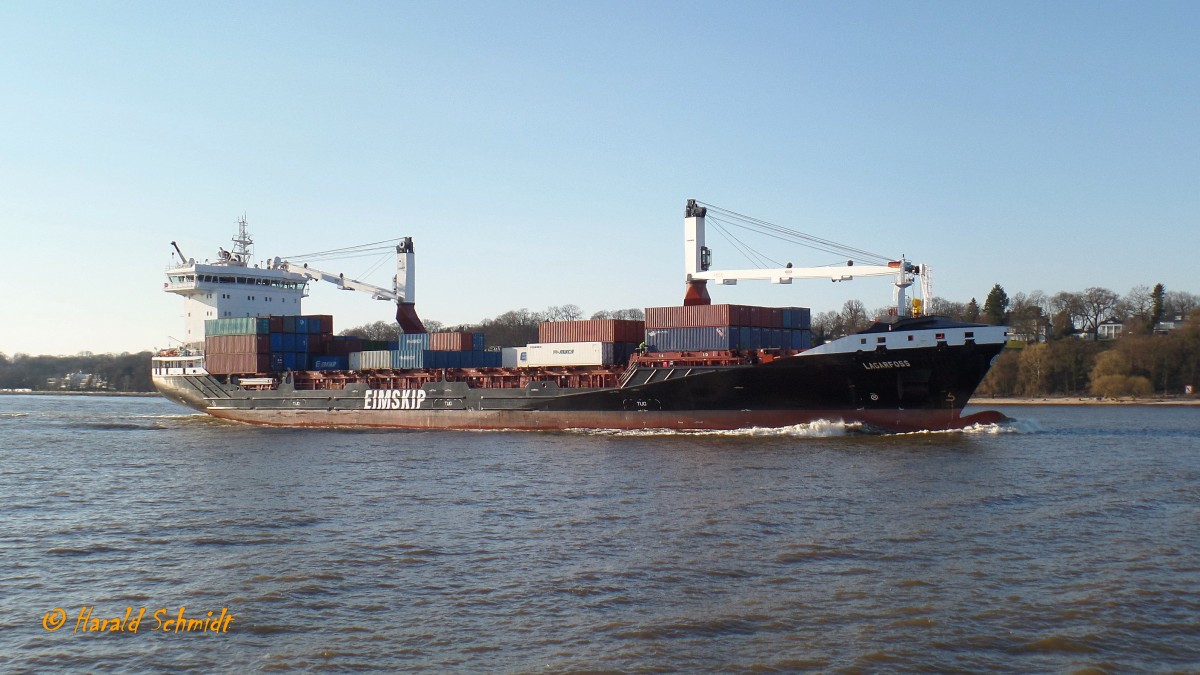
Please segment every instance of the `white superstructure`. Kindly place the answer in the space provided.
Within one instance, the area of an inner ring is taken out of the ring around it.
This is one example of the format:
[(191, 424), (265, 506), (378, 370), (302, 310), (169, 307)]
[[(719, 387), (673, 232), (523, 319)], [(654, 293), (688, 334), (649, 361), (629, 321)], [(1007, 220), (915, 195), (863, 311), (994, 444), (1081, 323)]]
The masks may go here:
[(247, 231), (247, 224), (244, 216), (239, 222), (239, 232), (231, 252), (219, 248), (216, 262), (199, 262), (192, 258), (185, 258), (176, 244), (175, 249), (182, 264), (168, 268), (164, 291), (183, 296), (185, 331), (180, 339), (186, 347), (201, 348), (205, 337), (205, 320), (234, 317), (301, 314), (302, 299), (307, 295), (307, 277), (281, 268), (275, 263), (252, 264), (252, 241)]

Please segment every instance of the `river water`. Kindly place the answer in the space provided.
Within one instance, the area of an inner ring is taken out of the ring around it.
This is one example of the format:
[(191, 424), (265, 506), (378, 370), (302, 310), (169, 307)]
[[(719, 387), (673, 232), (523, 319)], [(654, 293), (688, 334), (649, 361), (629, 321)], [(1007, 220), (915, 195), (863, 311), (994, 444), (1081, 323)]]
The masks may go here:
[(1015, 423), (963, 432), (888, 436), (865, 435), (839, 424), (739, 433), (475, 433), (265, 429), (211, 420), (157, 398), (0, 396), (0, 669), (7, 672), (108, 671), (425, 671), (429, 672), (698, 671), (1196, 671), (1200, 664), (1200, 407), (1003, 407)]

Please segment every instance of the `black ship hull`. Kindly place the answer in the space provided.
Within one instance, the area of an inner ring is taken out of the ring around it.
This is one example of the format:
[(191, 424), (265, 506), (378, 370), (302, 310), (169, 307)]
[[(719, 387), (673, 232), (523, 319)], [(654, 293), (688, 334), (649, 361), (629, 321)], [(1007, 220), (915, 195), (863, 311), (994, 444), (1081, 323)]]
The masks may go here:
[[(560, 388), (552, 377), (520, 388), (474, 388), (461, 381), (434, 381), (417, 389), (373, 388), (367, 383), (349, 384), (340, 389), (303, 390), (285, 382), (269, 390), (252, 390), (205, 375), (156, 376), (156, 385), (165, 396), (219, 418), (263, 425), (409, 428), (413, 429), (728, 429), (788, 426), (822, 420), (862, 423), (886, 432), (950, 429), (1004, 419), (994, 411), (964, 417), (961, 411), (1003, 347), (1003, 339), (982, 340), (966, 339), (959, 345), (931, 339), (928, 346), (889, 348), (882, 345), (871, 351), (855, 348), (817, 349), (764, 363), (730, 366), (687, 366), (666, 361), (630, 368), (621, 386), (601, 388)], [(911, 334), (933, 338), (932, 327), (888, 337), (913, 341)], [(870, 346), (864, 337), (853, 344)]]

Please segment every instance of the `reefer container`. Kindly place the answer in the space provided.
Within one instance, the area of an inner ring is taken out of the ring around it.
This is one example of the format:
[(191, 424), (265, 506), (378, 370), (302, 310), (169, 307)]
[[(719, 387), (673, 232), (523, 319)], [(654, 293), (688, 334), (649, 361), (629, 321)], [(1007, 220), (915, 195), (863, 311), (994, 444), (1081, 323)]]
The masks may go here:
[(574, 342), (572, 343), (541, 343), (529, 344), (519, 352), (518, 367), (610, 365), (615, 363), (613, 343), (593, 342)]
[(500, 351), (500, 365), (507, 368), (516, 367), (519, 365), (519, 353), (523, 348), (511, 347), (503, 347)]

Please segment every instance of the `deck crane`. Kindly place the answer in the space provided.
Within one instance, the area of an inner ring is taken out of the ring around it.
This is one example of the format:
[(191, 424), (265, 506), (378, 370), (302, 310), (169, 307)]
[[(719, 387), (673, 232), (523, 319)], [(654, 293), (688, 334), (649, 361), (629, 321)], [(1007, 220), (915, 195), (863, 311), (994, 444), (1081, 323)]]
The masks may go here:
[(897, 317), (911, 316), (911, 308), (906, 296), (907, 289), (914, 284), (914, 277), (922, 274), (922, 266), (914, 264), (902, 257), (885, 265), (855, 265), (850, 260), (844, 265), (820, 267), (792, 267), (790, 263), (784, 268), (729, 270), (711, 270), (711, 251), (705, 244), (705, 220), (707, 208), (689, 198), (685, 211), (684, 239), (685, 267), (687, 287), (683, 305), (703, 305), (712, 304), (707, 289), (707, 281), (712, 280), (724, 285), (734, 285), (741, 280), (764, 280), (779, 284), (791, 284), (794, 279), (829, 279), (834, 282), (851, 280), (855, 277), (880, 276), (895, 276), (893, 296)]
[(274, 267), (290, 272), (300, 274), (310, 279), (323, 281), (335, 284), (340, 289), (370, 293), (373, 299), (397, 302), (396, 320), (404, 334), (428, 332), (415, 311), (415, 256), (412, 237), (404, 237), (396, 247), (396, 274), (393, 278), (393, 289), (387, 289), (354, 279), (346, 278), (344, 274), (333, 274), (310, 267), (307, 263), (294, 263), (276, 258), (272, 261)]

